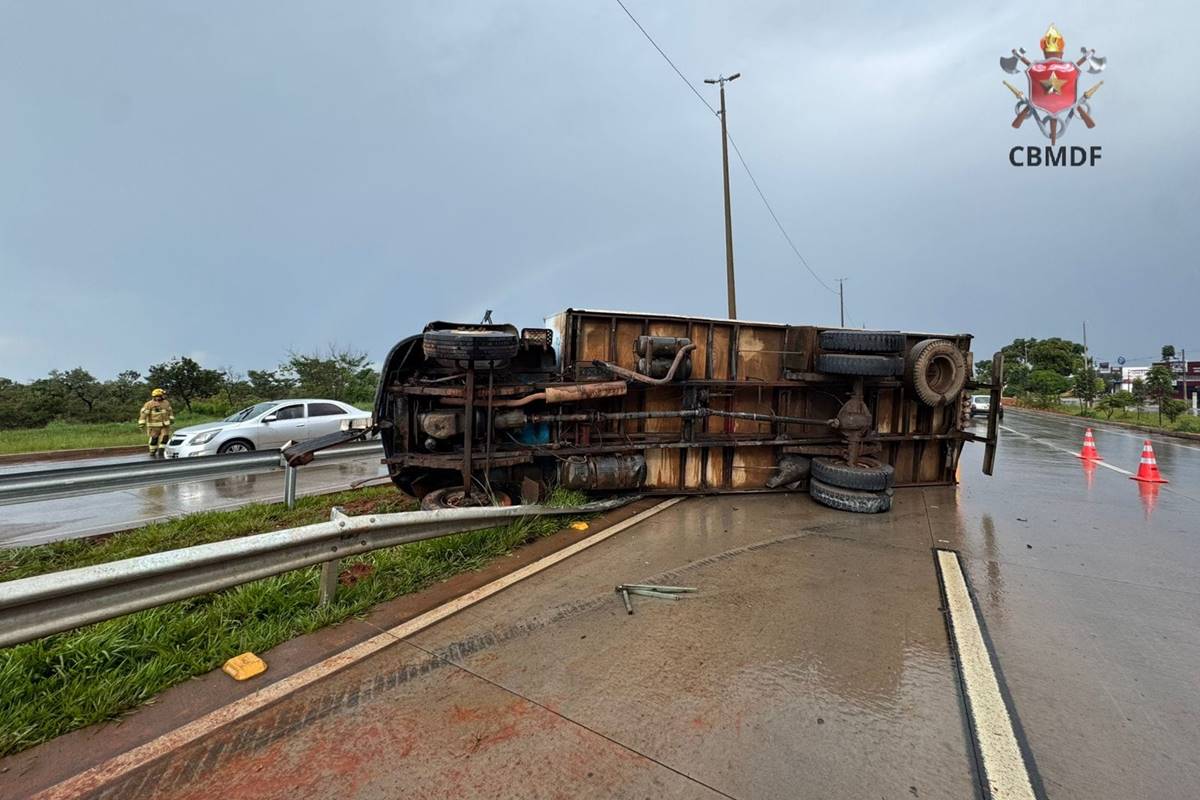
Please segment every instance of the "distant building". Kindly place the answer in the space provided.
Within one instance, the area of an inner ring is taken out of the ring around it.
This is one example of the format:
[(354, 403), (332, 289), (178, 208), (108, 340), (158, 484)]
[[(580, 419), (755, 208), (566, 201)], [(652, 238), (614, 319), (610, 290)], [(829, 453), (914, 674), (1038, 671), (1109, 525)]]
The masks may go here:
[(1121, 369), (1121, 389), (1125, 391), (1132, 391), (1133, 384), (1134, 380), (1138, 379), (1145, 380), (1146, 376), (1150, 370), (1151, 366), (1123, 366)]

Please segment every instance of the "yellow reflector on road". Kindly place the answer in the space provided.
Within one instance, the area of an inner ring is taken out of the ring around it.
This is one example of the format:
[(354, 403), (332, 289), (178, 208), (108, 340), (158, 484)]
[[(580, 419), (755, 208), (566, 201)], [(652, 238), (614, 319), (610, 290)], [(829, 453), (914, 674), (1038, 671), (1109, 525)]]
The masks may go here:
[(254, 677), (264, 672), (267, 668), (266, 662), (252, 652), (247, 652), (227, 660), (221, 669), (235, 680), (241, 681)]

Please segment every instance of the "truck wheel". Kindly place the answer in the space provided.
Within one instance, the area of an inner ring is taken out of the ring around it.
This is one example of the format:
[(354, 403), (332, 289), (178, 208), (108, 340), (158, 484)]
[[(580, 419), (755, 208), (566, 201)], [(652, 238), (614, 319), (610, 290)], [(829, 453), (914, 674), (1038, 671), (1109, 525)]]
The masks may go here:
[(873, 491), (882, 491), (890, 488), (894, 481), (894, 468), (890, 465), (873, 466), (860, 464), (851, 465), (833, 458), (820, 457), (813, 460), (812, 467), (812, 477), (825, 484), (840, 488)]
[(967, 369), (963, 354), (952, 342), (942, 339), (926, 339), (916, 344), (910, 354), (906, 372), (908, 380), (919, 400), (927, 405), (936, 407), (952, 403), (964, 387), (967, 375)]
[(423, 350), (426, 357), (440, 361), (473, 362), (475, 366), (492, 366), (509, 360), (517, 354), (519, 345), (518, 335), (507, 331), (463, 328), (428, 330), (423, 333)]
[(509, 494), (496, 490), (490, 496), (480, 490), (473, 491), (469, 497), (465, 495), (461, 486), (437, 489), (428, 493), (421, 500), (421, 510), (429, 510), (476, 507), (498, 506), (505, 507), (513, 505)]
[(822, 350), (842, 352), (863, 353), (897, 353), (903, 350), (905, 342), (905, 335), (899, 332), (884, 331), (828, 330), (820, 333), (820, 346)]
[(897, 376), (903, 373), (904, 360), (897, 356), (827, 353), (817, 356), (817, 367), (819, 372), (839, 375), (873, 377), (886, 377)]
[(892, 501), (892, 489), (879, 492), (872, 492), (835, 487), (812, 478), (809, 483), (809, 491), (814, 500), (828, 507), (854, 513), (881, 513), (890, 510)]

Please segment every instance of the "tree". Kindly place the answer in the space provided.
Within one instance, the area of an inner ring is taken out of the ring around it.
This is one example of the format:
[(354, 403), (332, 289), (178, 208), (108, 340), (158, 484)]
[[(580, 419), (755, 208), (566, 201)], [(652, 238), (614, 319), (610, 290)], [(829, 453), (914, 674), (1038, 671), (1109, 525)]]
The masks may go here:
[(191, 358), (183, 356), (170, 361), (151, 366), (149, 370), (150, 384), (165, 389), (170, 397), (175, 397), (182, 401), (186, 409), (191, 412), (191, 403), (195, 399), (211, 396), (220, 390), (222, 380), (220, 371), (204, 368)]
[(1156, 401), (1158, 408), (1159, 425), (1162, 425), (1163, 405), (1174, 393), (1175, 383), (1174, 376), (1166, 366), (1156, 363), (1148, 372), (1145, 382), (1147, 395)]
[(1081, 401), (1082, 408), (1088, 408), (1104, 388), (1103, 382), (1094, 367), (1088, 365), (1077, 372), (1074, 379), (1073, 386), (1074, 395)]
[(259, 400), (269, 400), (282, 399), (292, 392), (295, 384), (288, 376), (272, 370), (250, 370), (246, 371), (249, 382), (252, 396)]
[(62, 397), (76, 399), (84, 405), (89, 416), (94, 409), (96, 401), (100, 398), (103, 392), (103, 387), (92, 375), (80, 366), (65, 372), (53, 369), (49, 374), (49, 382), (59, 388)]
[(53, 419), (58, 406), (31, 386), (0, 377), (0, 429), (32, 428), (44, 426)]
[(249, 397), (252, 391), (251, 384), (244, 379), (242, 375), (229, 366), (219, 369), (221, 377), (221, 391), (225, 398), (227, 404), (231, 410), (241, 406)]
[(1176, 351), (1174, 345), (1167, 344), (1162, 347), (1161, 352), (1163, 362), (1169, 362), (1176, 357)]
[(988, 359), (975, 362), (975, 380), (981, 383), (990, 383), (992, 379), (992, 359)]
[(1124, 412), (1126, 408), (1134, 403), (1134, 396), (1129, 392), (1123, 390), (1104, 396), (1097, 405), (1098, 408), (1106, 413), (1106, 417), (1110, 420), (1116, 411)]
[(1170, 422), (1174, 423), (1177, 418), (1187, 409), (1187, 403), (1182, 400), (1174, 398), (1169, 398), (1161, 402), (1160, 407), (1160, 413), (1165, 414)]
[(110, 393), (116, 401), (123, 405), (127, 405), (137, 402), (145, 393), (145, 385), (139, 372), (135, 370), (126, 370), (119, 373), (115, 379), (107, 384)]
[(1147, 388), (1145, 382), (1142, 378), (1135, 378), (1131, 384), (1131, 396), (1135, 405), (1139, 418), (1148, 396)]
[(306, 396), (323, 397), (351, 402), (361, 402), (370, 398), (378, 381), (378, 373), (368, 365), (368, 355), (348, 349), (339, 350), (331, 346), (323, 357), (318, 351), (310, 355), (291, 352), (288, 362), (280, 369), (293, 378), (300, 392)]
[(1057, 403), (1061, 396), (1069, 387), (1070, 383), (1066, 377), (1052, 370), (1043, 369), (1032, 371), (1029, 380), (1029, 389), (1036, 395), (1039, 405), (1048, 407)]
[(1005, 363), (1004, 374), (1006, 393), (1010, 395), (1023, 395), (1029, 390), (1029, 378), (1032, 371), (1028, 365), (1020, 362), (1010, 365)]

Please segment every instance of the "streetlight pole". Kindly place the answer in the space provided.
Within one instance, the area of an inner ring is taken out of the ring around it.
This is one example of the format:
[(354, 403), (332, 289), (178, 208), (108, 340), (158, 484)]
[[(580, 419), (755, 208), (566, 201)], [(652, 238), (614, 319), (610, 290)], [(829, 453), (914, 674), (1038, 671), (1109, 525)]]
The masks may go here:
[(845, 328), (844, 305), (844, 283), (847, 278), (836, 278), (839, 284), (839, 288), (838, 292), (839, 298), (840, 327)]
[(717, 84), (720, 88), (720, 109), (719, 114), (721, 122), (725, 225), (727, 273), (727, 287), (728, 317), (736, 320), (736, 293), (735, 286), (730, 194), (728, 148), (728, 141), (725, 99), (725, 84), (741, 77), (739, 72), (728, 77), (720, 76), (716, 79), (705, 79), (706, 84)]

